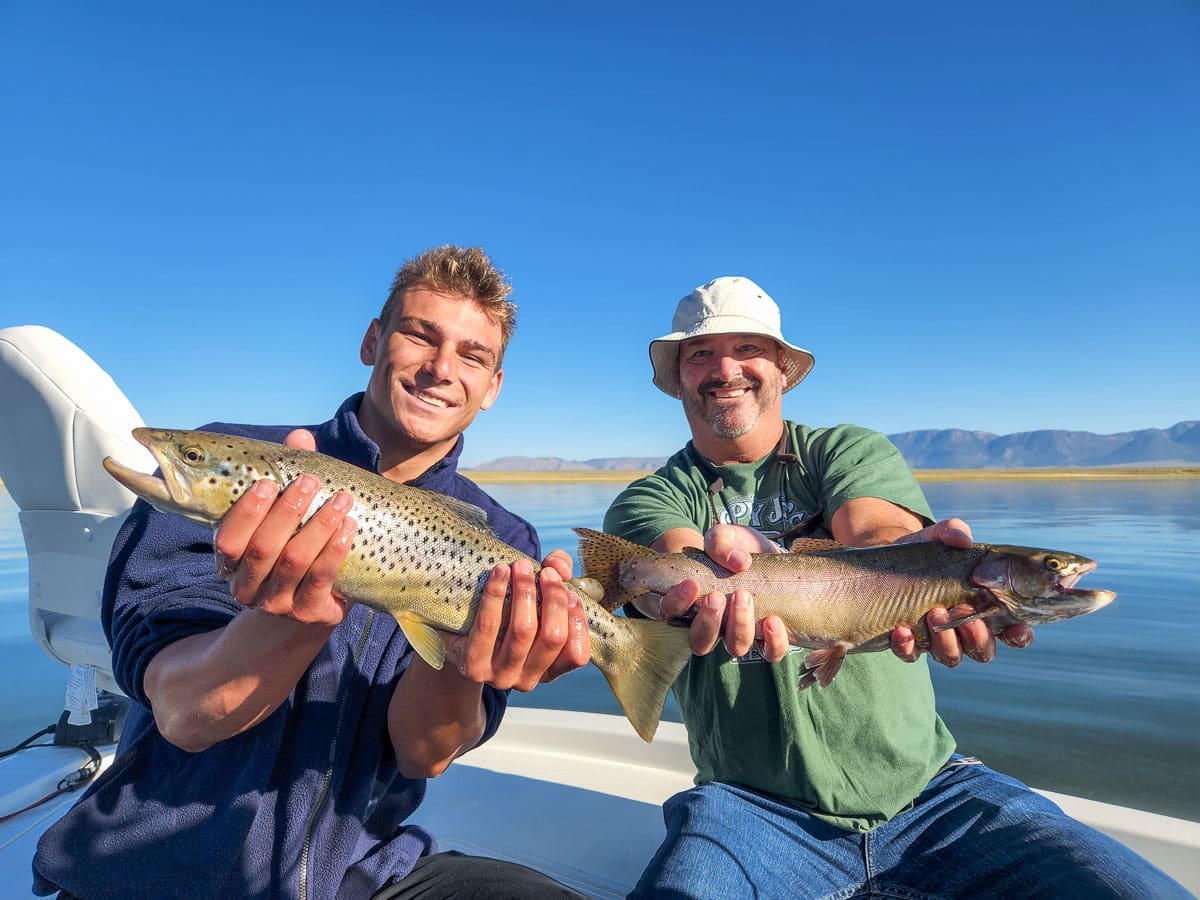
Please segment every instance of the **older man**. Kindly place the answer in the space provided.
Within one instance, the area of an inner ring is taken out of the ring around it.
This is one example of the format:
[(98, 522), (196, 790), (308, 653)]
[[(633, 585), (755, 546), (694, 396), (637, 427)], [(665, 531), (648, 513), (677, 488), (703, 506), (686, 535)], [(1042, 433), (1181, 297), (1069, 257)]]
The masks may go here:
[[(907, 627), (892, 633), (893, 654), (851, 655), (829, 688), (797, 691), (805, 651), (789, 651), (786, 630), (778, 617), (756, 620), (752, 596), (745, 592), (700, 596), (695, 581), (685, 581), (660, 599), (645, 597), (636, 604), (643, 615), (672, 618), (692, 609), (691, 646), (696, 654), (674, 686), (698, 771), (697, 786), (670, 799), (663, 809), (668, 833), (632, 896), (686, 898), (873, 896), (1187, 896), (1180, 886), (1118, 843), (1064, 815), (1057, 807), (1023, 785), (955, 752), (955, 741), (937, 713), (928, 669)], [(777, 304), (747, 278), (727, 277), (710, 281), (679, 301), (672, 331), (649, 345), (656, 387), (681, 400), (693, 439), (657, 472), (630, 485), (611, 505), (604, 529), (666, 553), (701, 544), (715, 561), (739, 572), (751, 564), (749, 553), (783, 550), (771, 539), (802, 531), (858, 547), (925, 538), (965, 546), (971, 533), (959, 519), (935, 523), (922, 492), (897, 450), (882, 434), (854, 426), (815, 428), (783, 420), (781, 400), (812, 368), (813, 356), (784, 338)], [(996, 648), (986, 623), (975, 621), (933, 636), (930, 650), (950, 666), (966, 655), (986, 663)], [(1013, 626), (1002, 637), (1013, 646), (1025, 646), (1032, 636), (1026, 626)], [(935, 609), (927, 623), (944, 624), (951, 614)]]

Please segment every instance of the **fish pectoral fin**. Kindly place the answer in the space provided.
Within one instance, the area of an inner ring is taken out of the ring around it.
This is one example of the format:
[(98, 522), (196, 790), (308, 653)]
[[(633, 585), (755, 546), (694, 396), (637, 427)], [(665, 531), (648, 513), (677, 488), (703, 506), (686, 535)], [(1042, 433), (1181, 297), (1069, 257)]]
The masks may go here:
[(840, 670), (851, 645), (840, 642), (832, 646), (810, 651), (802, 661), (804, 669), (798, 683), (798, 689), (802, 691), (816, 684), (823, 688), (828, 686), (834, 679)]
[(997, 613), (1000, 608), (995, 606), (964, 616), (949, 619), (946, 623), (931, 626), (933, 631), (940, 632), (952, 629)]
[(445, 661), (445, 645), (438, 631), (421, 618), (409, 613), (400, 613), (395, 616), (397, 623), (417, 654), (430, 666), (436, 670), (441, 670)]

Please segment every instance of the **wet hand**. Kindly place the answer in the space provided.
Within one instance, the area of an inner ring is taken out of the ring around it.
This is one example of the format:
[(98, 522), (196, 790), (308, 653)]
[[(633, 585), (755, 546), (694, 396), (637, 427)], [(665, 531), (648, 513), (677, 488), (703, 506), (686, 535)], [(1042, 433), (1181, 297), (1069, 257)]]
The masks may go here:
[[(945, 631), (936, 631), (934, 626), (941, 626), (952, 619), (968, 616), (974, 612), (974, 608), (966, 604), (961, 604), (948, 611), (939, 607), (932, 610), (924, 617), (929, 636), (927, 646), (920, 646), (911, 628), (902, 625), (892, 631), (891, 646), (895, 655), (906, 661), (914, 661), (927, 649), (940, 664), (954, 668), (961, 663), (964, 655), (978, 662), (988, 663), (994, 658), (996, 640), (986, 619), (979, 619)], [(971, 547), (973, 539), (970, 527), (961, 519), (951, 518), (900, 537), (894, 542), (936, 541), (964, 549)], [(1028, 646), (1033, 638), (1032, 628), (1024, 624), (1016, 624), (1009, 627), (1000, 635), (1000, 639), (1009, 646), (1018, 649)]]
[[(496, 688), (528, 691), (590, 661), (590, 645), (586, 617), (580, 599), (564, 585), (564, 576), (571, 576), (571, 558), (561, 550), (553, 552), (535, 576), (532, 562), (523, 558), (510, 566), (498, 564), (488, 576), (472, 628), (466, 635), (443, 633), (448, 659), (471, 681), (490, 684)], [(511, 604), (504, 604), (511, 587)]]
[(893, 543), (903, 543), (927, 541), (933, 541), (964, 549), (971, 548), (973, 541), (971, 529), (963, 520), (956, 518), (950, 518), (897, 538)]
[[(690, 578), (663, 595), (660, 606), (660, 617), (669, 620), (691, 620), (689, 627), (689, 645), (693, 653), (705, 656), (722, 640), (731, 656), (742, 657), (757, 645), (764, 659), (772, 663), (783, 659), (789, 651), (786, 629), (779, 616), (769, 616), (759, 621), (756, 617), (752, 594), (742, 588), (727, 596), (714, 591), (701, 598), (699, 584)], [(705, 534), (704, 551), (713, 561), (734, 573), (744, 572), (752, 564), (752, 553), (781, 553), (780, 548), (759, 532), (745, 526), (716, 525)]]
[[(306, 473), (280, 492), (274, 482), (264, 479), (257, 481), (227, 514), (215, 536), (214, 547), (218, 574), (229, 583), (232, 594), (240, 604), (303, 623), (336, 625), (343, 619), (350, 604), (334, 596), (331, 587), (353, 541), (357, 523), (346, 515), (352, 506), (352, 497), (340, 491), (324, 504), (301, 529), (299, 525), (321, 487), (319, 479)], [(287, 446), (316, 449), (311, 433), (298, 431), (288, 435)]]

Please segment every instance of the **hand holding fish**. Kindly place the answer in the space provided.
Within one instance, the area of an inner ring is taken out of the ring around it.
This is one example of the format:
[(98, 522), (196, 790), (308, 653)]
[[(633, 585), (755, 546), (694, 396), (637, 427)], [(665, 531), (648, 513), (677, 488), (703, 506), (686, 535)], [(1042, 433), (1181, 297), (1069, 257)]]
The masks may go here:
[[(236, 503), (218, 528), (213, 542), (218, 572), (229, 584), (234, 598), (242, 605), (303, 623), (334, 626), (342, 621), (350, 605), (332, 593), (332, 584), (351, 546), (357, 523), (346, 515), (353, 501), (344, 491), (334, 494), (304, 525), (300, 525), (320, 487), (320, 479), (308, 473), (295, 480), (281, 494), (274, 481), (259, 479)], [(310, 451), (316, 447), (311, 433), (299, 429), (288, 435), (286, 445)]]
[[(489, 574), (474, 623), (466, 634), (440, 631), (448, 659), (467, 680), (500, 688), (528, 691), (590, 662), (590, 651), (587, 620), (578, 596), (567, 590), (563, 582), (571, 577), (572, 561), (566, 553), (558, 549), (548, 556), (535, 576), (531, 560), (518, 560), (510, 566), (498, 565)], [(512, 601), (506, 617), (505, 602), (511, 581)]]
[[(952, 618), (967, 617), (976, 610), (965, 603), (950, 610), (935, 608), (926, 615), (929, 637), (928, 647), (920, 647), (912, 630), (907, 626), (900, 626), (893, 630), (891, 642), (893, 652), (901, 659), (914, 662), (927, 649), (938, 662), (949, 667), (958, 666), (964, 654), (977, 662), (990, 662), (995, 656), (995, 637), (984, 620), (975, 620), (953, 629), (938, 630)], [(908, 543), (924, 541), (937, 541), (947, 545), (967, 549), (971, 547), (973, 539), (970, 527), (960, 519), (951, 518), (899, 537), (893, 543)], [(1033, 629), (1023, 623), (1012, 624), (1000, 634), (1000, 639), (1015, 650), (1026, 647), (1033, 641)]]
[[(753, 598), (749, 591), (740, 589), (727, 596), (715, 590), (702, 597), (699, 585), (694, 579), (686, 579), (663, 595), (658, 613), (661, 618), (668, 620), (694, 617), (689, 627), (689, 644), (694, 654), (708, 654), (722, 638), (731, 656), (743, 656), (755, 645), (768, 662), (778, 662), (790, 651), (786, 627), (780, 617), (772, 615), (756, 621)], [(781, 553), (783, 549), (753, 528), (719, 523), (712, 527), (703, 538), (704, 551), (713, 561), (736, 574), (748, 570), (754, 553)]]
[[(732, 656), (744, 656), (754, 645), (768, 662), (779, 662), (789, 651), (787, 628), (779, 616), (771, 615), (756, 620), (753, 596), (742, 588), (727, 595), (714, 591), (703, 596), (698, 582), (687, 578), (663, 595), (657, 613), (666, 620), (691, 618), (688, 641), (694, 654), (707, 654), (721, 639)], [(927, 650), (942, 664), (952, 668), (960, 663), (964, 654), (981, 663), (995, 658), (995, 637), (985, 620), (976, 619), (954, 628), (939, 630), (952, 618), (963, 618), (977, 611), (963, 603), (950, 610), (935, 608), (926, 615), (928, 641), (920, 645), (912, 628), (902, 624), (891, 632), (891, 650), (904, 661), (914, 661)], [(715, 562), (736, 575), (750, 568), (753, 554), (784, 552), (778, 545), (750, 527), (721, 524), (710, 529), (703, 539), (703, 551)], [(972, 547), (972, 532), (964, 521), (954, 517), (894, 538), (893, 543), (935, 541), (963, 549)], [(1032, 629), (1024, 623), (1012, 624), (999, 635), (1010, 647), (1023, 648), (1032, 641)]]

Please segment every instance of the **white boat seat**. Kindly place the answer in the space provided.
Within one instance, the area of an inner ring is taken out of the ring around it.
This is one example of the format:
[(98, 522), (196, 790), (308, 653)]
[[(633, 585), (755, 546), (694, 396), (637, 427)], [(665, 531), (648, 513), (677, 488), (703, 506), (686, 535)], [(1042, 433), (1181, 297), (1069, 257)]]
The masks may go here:
[(113, 540), (135, 497), (105, 472), (100, 461), (107, 455), (142, 471), (154, 471), (153, 457), (131, 437), (130, 431), (144, 422), (110, 376), (77, 346), (50, 328), (30, 325), (0, 329), (0, 479), (18, 507), (29, 564), (30, 629), (37, 643), (50, 657), (67, 665), (86, 664), (97, 667), (97, 687), (118, 692), (112, 678), (110, 653), (99, 622), (101, 589)]

